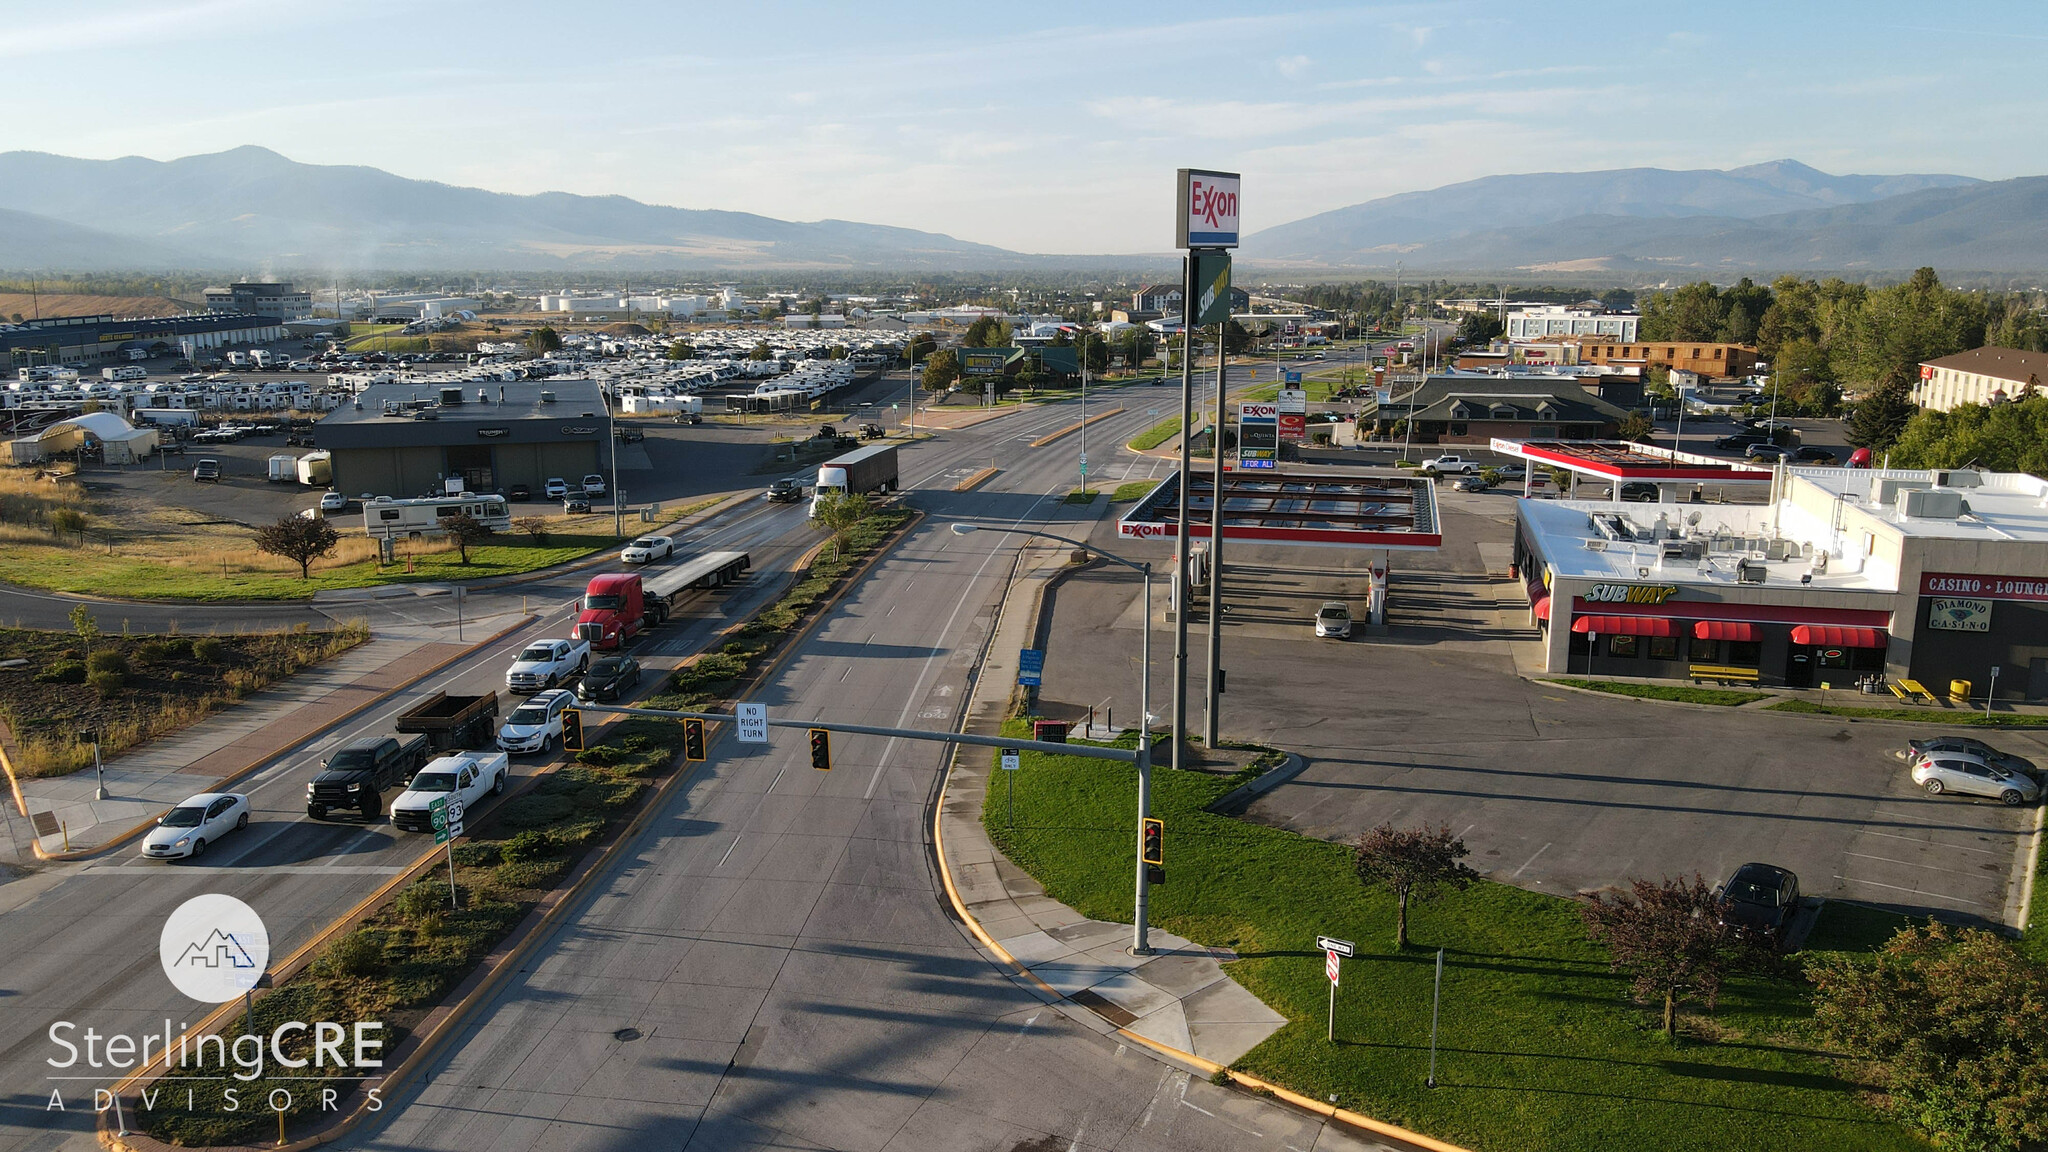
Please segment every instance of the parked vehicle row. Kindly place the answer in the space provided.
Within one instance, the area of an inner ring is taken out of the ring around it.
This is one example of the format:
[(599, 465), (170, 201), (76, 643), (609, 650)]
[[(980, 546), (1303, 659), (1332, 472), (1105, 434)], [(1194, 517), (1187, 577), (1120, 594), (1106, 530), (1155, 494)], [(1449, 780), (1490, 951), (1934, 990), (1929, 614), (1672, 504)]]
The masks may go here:
[(2029, 760), (2000, 751), (1975, 738), (1948, 736), (1912, 741), (1893, 754), (1910, 765), (1910, 780), (1930, 795), (1954, 794), (1992, 798), (2008, 806), (2035, 803), (2042, 797), (2042, 785), (2039, 772)]

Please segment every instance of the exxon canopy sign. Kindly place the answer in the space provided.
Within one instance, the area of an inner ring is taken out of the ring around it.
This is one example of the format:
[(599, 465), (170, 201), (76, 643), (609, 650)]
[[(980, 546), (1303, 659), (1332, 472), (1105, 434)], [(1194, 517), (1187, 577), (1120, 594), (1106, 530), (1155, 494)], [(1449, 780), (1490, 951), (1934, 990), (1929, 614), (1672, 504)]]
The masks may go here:
[(1177, 248), (1236, 248), (1239, 244), (1240, 174), (1181, 168), (1178, 172)]

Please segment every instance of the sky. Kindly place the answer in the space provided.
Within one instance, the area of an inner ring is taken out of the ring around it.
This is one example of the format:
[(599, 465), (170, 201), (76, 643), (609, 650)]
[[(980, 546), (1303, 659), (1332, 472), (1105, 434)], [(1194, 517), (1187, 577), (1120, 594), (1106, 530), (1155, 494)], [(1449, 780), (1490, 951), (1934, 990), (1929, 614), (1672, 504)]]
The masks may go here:
[(1627, 167), (1722, 168), (1789, 157), (1833, 173), (1949, 172), (1991, 179), (2042, 173), (2048, 118), (2039, 62), (2048, 54), (2048, 5), (1785, 2), (1507, 4), (1041, 3), (1014, 6), (809, 3), (293, 3), (276, 0), (87, 0), (67, 5), (0, 0), (0, 59), (11, 103), (4, 146), (94, 158), (172, 158), (256, 143), (306, 163), (371, 165), (400, 175), (516, 193), (563, 191), (806, 220), (834, 218), (923, 229), (1030, 253), (1138, 253), (1170, 250), (1175, 168), (1241, 171), (1246, 232), (1362, 201), (1495, 174)]

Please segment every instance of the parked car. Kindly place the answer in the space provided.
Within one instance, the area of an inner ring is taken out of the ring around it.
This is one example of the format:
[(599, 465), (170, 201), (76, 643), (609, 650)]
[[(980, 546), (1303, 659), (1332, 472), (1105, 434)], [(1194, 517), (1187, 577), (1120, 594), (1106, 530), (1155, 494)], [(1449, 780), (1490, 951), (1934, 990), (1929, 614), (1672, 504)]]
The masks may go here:
[(658, 535), (639, 537), (634, 540), (621, 551), (622, 562), (638, 564), (651, 562), (655, 560), (672, 558), (674, 550), (674, 542), (671, 537)]
[(587, 496), (579, 493), (565, 498), (563, 504), (565, 514), (586, 514), (591, 512), (591, 505)]
[(1822, 465), (1835, 465), (1838, 461), (1837, 455), (1831, 451), (1815, 446), (1802, 446), (1792, 451), (1789, 458), (1793, 463), (1808, 463)]
[(218, 483), (220, 479), (220, 466), (218, 460), (212, 459), (201, 459), (192, 471), (192, 477), (195, 482), (209, 482)]
[(2039, 771), (2032, 761), (1999, 750), (1975, 738), (1959, 736), (1942, 736), (1931, 738), (1910, 740), (1906, 746), (1894, 751), (1894, 757), (1914, 764), (1927, 756), (1942, 753), (1959, 753), (1976, 757), (1996, 767), (2032, 776), (2039, 776)]
[(1775, 941), (1782, 937), (1797, 909), (1799, 894), (1798, 878), (1791, 871), (1777, 866), (1759, 863), (1746, 863), (1738, 868), (1715, 892), (1724, 902), (1721, 923), (1740, 932), (1757, 933)]
[(567, 690), (551, 690), (532, 696), (511, 712), (497, 734), (496, 747), (507, 754), (546, 753), (560, 740), (562, 733), (562, 711), (574, 702), (574, 694)]
[(1479, 462), (1455, 455), (1442, 455), (1422, 464), (1423, 470), (1432, 470), (1440, 474), (1469, 474), (1478, 471), (1480, 467)]
[(322, 494), (319, 504), (319, 509), (323, 512), (345, 511), (349, 502), (346, 496), (336, 490), (330, 490)]
[(1932, 796), (1948, 792), (1994, 798), (2008, 806), (2017, 806), (2039, 800), (2042, 787), (2031, 777), (2021, 772), (1995, 766), (1976, 756), (1957, 751), (1945, 751), (1923, 757), (1914, 763), (1910, 778)]
[(533, 494), (531, 487), (525, 484), (512, 484), (508, 490), (508, 500), (515, 502), (531, 501)]
[(582, 491), (588, 496), (599, 496), (606, 493), (606, 483), (603, 476), (596, 473), (584, 475), (581, 483)]
[(573, 690), (579, 699), (594, 702), (607, 702), (619, 699), (627, 691), (639, 683), (642, 672), (642, 665), (630, 655), (613, 655), (596, 659)]
[(1744, 451), (1745, 458), (1751, 461), (1773, 463), (1787, 459), (1790, 454), (1787, 449), (1767, 443), (1758, 443), (1749, 445)]
[(1627, 502), (1657, 503), (1661, 498), (1659, 485), (1649, 482), (1626, 482), (1621, 484), (1618, 494), (1618, 499)]
[(204, 854), (209, 844), (229, 832), (246, 828), (249, 822), (250, 806), (248, 796), (236, 793), (202, 793), (186, 799), (158, 819), (156, 827), (144, 838), (143, 855), (153, 858), (196, 858)]
[(1349, 638), (1352, 620), (1347, 605), (1338, 601), (1329, 601), (1322, 604), (1317, 612), (1314, 623), (1315, 635), (1319, 638)]
[(546, 479), (544, 486), (544, 495), (551, 500), (565, 498), (568, 493), (568, 485), (565, 479), (557, 477)]
[(1495, 470), (1500, 482), (1506, 483), (1511, 481), (1518, 482), (1525, 480), (1528, 474), (1527, 466), (1520, 464), (1511, 464), (1499, 468)]
[(1745, 450), (1753, 445), (1769, 443), (1769, 438), (1761, 433), (1743, 432), (1720, 437), (1713, 442), (1714, 447), (1725, 450)]
[(623, 443), (636, 443), (645, 441), (645, 434), (643, 430), (635, 426), (629, 425), (618, 426), (616, 434), (619, 441)]
[(1454, 490), (1462, 492), (1480, 492), (1488, 490), (1492, 485), (1480, 475), (1461, 475), (1453, 483)]

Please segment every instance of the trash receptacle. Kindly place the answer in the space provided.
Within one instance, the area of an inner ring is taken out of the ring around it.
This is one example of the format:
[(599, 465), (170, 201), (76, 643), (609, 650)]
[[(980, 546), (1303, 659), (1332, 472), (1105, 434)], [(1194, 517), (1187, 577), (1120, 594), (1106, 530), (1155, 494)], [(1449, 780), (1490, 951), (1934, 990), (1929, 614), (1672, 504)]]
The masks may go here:
[(1969, 702), (1973, 685), (1971, 681), (1963, 679), (1952, 679), (1949, 688), (1950, 701), (1960, 704)]
[(1066, 743), (1070, 727), (1064, 722), (1049, 720), (1035, 720), (1033, 726), (1033, 739), (1043, 742)]

